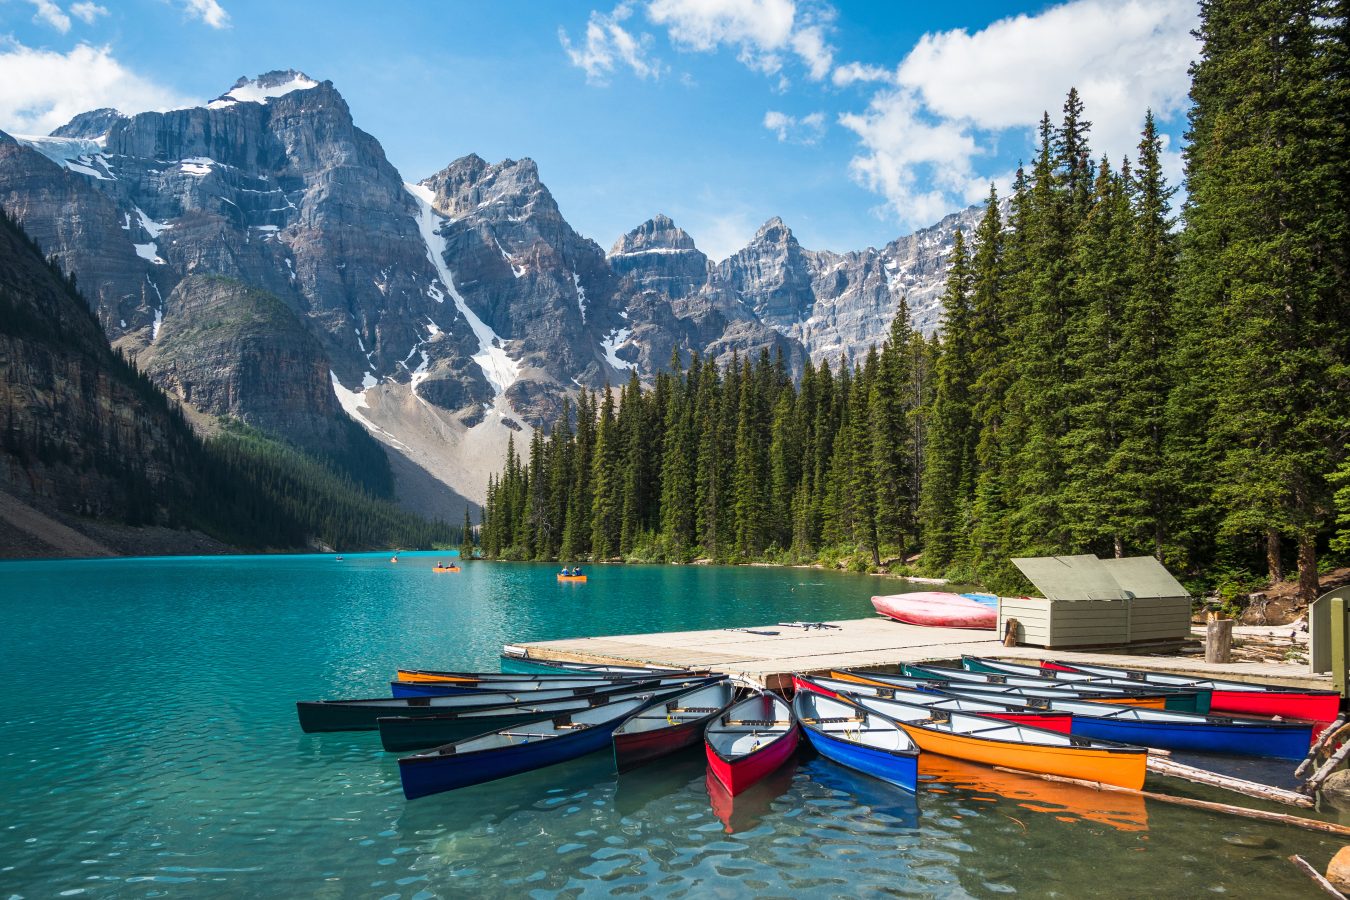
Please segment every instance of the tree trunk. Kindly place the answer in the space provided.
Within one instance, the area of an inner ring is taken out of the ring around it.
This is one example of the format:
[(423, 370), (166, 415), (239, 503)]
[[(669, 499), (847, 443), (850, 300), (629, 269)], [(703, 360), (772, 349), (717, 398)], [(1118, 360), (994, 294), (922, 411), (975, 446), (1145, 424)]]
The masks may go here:
[(1298, 596), (1301, 603), (1310, 604), (1316, 599), (1319, 591), (1319, 580), (1315, 539), (1315, 533), (1306, 531), (1299, 536), (1298, 553), (1298, 563), (1299, 585)]
[(1124, 551), (1123, 540), (1120, 534), (1118, 533), (1113, 536), (1113, 547), (1114, 557), (1119, 559), (1124, 557)]
[(1271, 586), (1279, 585), (1284, 579), (1284, 573), (1281, 558), (1281, 538), (1279, 532), (1269, 529), (1266, 533), (1266, 555)]

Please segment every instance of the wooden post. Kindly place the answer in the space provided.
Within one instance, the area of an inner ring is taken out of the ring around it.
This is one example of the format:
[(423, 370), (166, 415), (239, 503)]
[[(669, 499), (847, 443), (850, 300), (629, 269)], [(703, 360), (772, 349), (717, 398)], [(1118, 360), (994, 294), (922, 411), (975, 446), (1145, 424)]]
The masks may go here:
[(1233, 623), (1232, 619), (1212, 619), (1208, 620), (1205, 653), (1205, 662), (1210, 663), (1226, 663), (1230, 661)]
[(1008, 618), (1005, 624), (1005, 633), (1003, 639), (1003, 645), (1006, 647), (1015, 647), (1017, 642), (1016, 638), (1019, 621), (1015, 618)]
[(1342, 597), (1333, 597), (1330, 601), (1331, 645), (1331, 660), (1334, 688), (1344, 699), (1346, 695), (1347, 679), (1347, 643), (1346, 600)]

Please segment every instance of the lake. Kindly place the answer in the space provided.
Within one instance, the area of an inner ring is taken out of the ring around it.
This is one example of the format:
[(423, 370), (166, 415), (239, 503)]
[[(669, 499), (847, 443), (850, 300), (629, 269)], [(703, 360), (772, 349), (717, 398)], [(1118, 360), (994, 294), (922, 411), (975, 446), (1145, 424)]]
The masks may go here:
[[(459, 574), (432, 574), (438, 554), (369, 555), (90, 560), (0, 563), (0, 897), (602, 897), (1061, 896), (1322, 896), (1285, 858), (1299, 852), (1321, 869), (1341, 842), (1317, 834), (1022, 778), (937, 758), (926, 760), (917, 797), (806, 755), (734, 802), (709, 788), (699, 753), (616, 776), (605, 753), (507, 780), (406, 803), (393, 756), (381, 751), (376, 733), (302, 735), (296, 723), (295, 700), (386, 695), (395, 667), (494, 671), (503, 643), (574, 636), (753, 625), (782, 620), (823, 620), (870, 615), (869, 595), (902, 590), (903, 582), (809, 570), (753, 567), (590, 567), (587, 585), (558, 584), (554, 566), (472, 562)], [(1190, 795), (1225, 800), (1232, 797), (1196, 788)]]

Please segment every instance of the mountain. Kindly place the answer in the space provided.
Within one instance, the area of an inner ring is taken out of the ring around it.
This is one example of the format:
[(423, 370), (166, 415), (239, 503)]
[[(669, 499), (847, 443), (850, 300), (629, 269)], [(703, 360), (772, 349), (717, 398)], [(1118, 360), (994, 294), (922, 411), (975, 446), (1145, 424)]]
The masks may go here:
[(165, 394), (112, 349), (73, 279), (64, 275), (7, 214), (0, 217), (0, 556), (93, 555), (124, 553), (218, 552), (229, 547), (284, 549), (326, 544), (357, 548), (398, 543), (409, 547), (452, 540), (452, 529), (415, 519), (298, 451), (236, 424), (204, 443)]
[(395, 495), (407, 507), (458, 522), (465, 499), (478, 503), (510, 436), (552, 423), (567, 396), (626, 379), (633, 369), (646, 380), (679, 356), (781, 353), (795, 371), (805, 361), (859, 355), (884, 332), (904, 290), (923, 328), (936, 327), (945, 253), (956, 223), (974, 223), (971, 210), (879, 250), (841, 254), (803, 249), (783, 221), (771, 219), (737, 255), (713, 263), (669, 217), (657, 215), (617, 240), (608, 252), (570, 227), (531, 159), (488, 161), (470, 153), (421, 181), (408, 181), (389, 163), (377, 139), (358, 128), (334, 85), (287, 69), (242, 79), (206, 106), (127, 116), (108, 108), (83, 113), (48, 136), (0, 136), (0, 202), (79, 283), (108, 338), (207, 429), (235, 419), (329, 460), (373, 490), (393, 478)]

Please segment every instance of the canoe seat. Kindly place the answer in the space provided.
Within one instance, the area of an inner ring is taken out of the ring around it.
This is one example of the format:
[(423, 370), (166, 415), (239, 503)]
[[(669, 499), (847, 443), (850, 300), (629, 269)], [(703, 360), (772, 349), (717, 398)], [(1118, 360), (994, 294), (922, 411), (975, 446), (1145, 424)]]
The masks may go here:
[(714, 713), (719, 711), (720, 707), (680, 707), (670, 706), (666, 708), (668, 712), (679, 713)]
[(729, 726), (757, 726), (768, 727), (780, 725), (791, 725), (790, 720), (747, 719), (734, 720), (723, 717), (722, 724)]
[(805, 718), (800, 720), (805, 724), (817, 725), (822, 724), (860, 723), (866, 720), (864, 716), (856, 716), (852, 717), (814, 718)]

